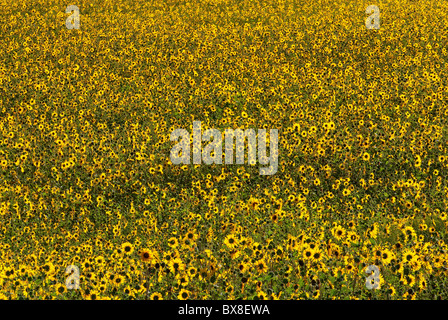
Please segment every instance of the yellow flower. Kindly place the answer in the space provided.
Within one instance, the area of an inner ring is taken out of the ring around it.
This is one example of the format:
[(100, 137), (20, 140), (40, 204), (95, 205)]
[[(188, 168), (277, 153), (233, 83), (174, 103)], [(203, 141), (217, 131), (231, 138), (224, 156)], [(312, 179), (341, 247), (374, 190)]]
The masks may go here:
[(233, 234), (229, 234), (229, 236), (228, 234), (224, 240), (224, 244), (228, 247), (232, 249), (233, 248), (239, 243)]
[(364, 161), (369, 161), (370, 159), (370, 154), (366, 152), (362, 155), (364, 156), (362, 157)]
[(131, 243), (127, 242), (126, 242), (124, 243), (123, 243), (121, 247), (123, 252), (127, 255), (129, 255), (133, 253), (134, 249), (133, 245)]
[(190, 295), (190, 291), (189, 291), (185, 289), (181, 289), (178, 295), (178, 299), (181, 300), (185, 300), (189, 299)]
[(172, 237), (168, 239), (168, 244), (170, 247), (174, 249), (175, 248), (178, 246), (178, 242), (177, 238), (173, 237)]
[(264, 273), (268, 271), (268, 268), (266, 263), (264, 259), (262, 259), (254, 263), (254, 267), (256, 271), (260, 273)]
[(140, 257), (143, 262), (152, 262), (154, 258), (154, 257), (151, 250), (147, 249), (142, 249), (140, 253)]
[(181, 272), (184, 271), (185, 267), (185, 266), (181, 259), (179, 258), (173, 258), (175, 259), (171, 259), (168, 264), (169, 268), (169, 270), (173, 273)]
[(162, 294), (158, 292), (155, 292), (150, 295), (150, 300), (163, 300), (163, 298)]

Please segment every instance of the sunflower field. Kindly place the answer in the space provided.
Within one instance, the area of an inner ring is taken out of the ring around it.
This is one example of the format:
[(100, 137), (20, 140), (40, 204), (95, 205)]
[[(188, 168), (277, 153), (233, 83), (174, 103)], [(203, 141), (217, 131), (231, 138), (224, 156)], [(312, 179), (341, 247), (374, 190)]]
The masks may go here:
[[(448, 163), (448, 2), (441, 0), (379, 0), (375, 2), (348, 0), (74, 0), (70, 3), (60, 0), (0, 0), (0, 281), (0, 299), (168, 299), (251, 299), (448, 299), (448, 185), (447, 181)], [(259, 175), (259, 164), (172, 164), (170, 133), (181, 127), (192, 133), (193, 121), (202, 121), (202, 129), (278, 129), (278, 171), (273, 175)], [(366, 28), (367, 6), (379, 7), (380, 28)], [(65, 12), (69, 5), (79, 8), (78, 28), (69, 28), (67, 21), (74, 11)]]

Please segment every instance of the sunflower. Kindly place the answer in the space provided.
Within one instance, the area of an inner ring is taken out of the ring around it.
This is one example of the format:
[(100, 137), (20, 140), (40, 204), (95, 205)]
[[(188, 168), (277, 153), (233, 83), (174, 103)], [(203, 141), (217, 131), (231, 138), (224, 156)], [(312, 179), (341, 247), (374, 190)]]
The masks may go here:
[(170, 259), (170, 260), (168, 264), (169, 269), (172, 273), (181, 272), (185, 269), (185, 266), (180, 258), (179, 258)]
[(390, 285), (388, 290), (387, 291), (388, 294), (392, 297), (394, 297), (396, 293), (396, 289), (391, 285)]
[(312, 258), (313, 254), (313, 250), (311, 248), (307, 248), (303, 251), (303, 255), (302, 253), (304, 259), (307, 260), (313, 259)]
[[(407, 281), (407, 285), (410, 287), (413, 287), (416, 283), (416, 279), (414, 275), (410, 274), (406, 276)], [(410, 294), (412, 294), (411, 292)]]
[(42, 267), (43, 272), (44, 271), (46, 275), (50, 275), (54, 273), (55, 269), (54, 265), (50, 262), (45, 263)]
[(312, 297), (314, 299), (318, 299), (320, 296), (320, 290), (315, 290), (314, 292), (313, 290)]
[(230, 257), (231, 255), (232, 260), (236, 259), (242, 255), (240, 254), (242, 254), (240, 250), (232, 249), (229, 251)]
[(322, 260), (323, 258), (323, 256), (319, 249), (316, 248), (313, 253), (311, 258), (313, 262), (318, 262)]
[(187, 249), (191, 250), (193, 249), (195, 244), (194, 245), (194, 241), (193, 243), (189, 238), (186, 237), (182, 239), (181, 246), (182, 249)]
[(89, 292), (90, 293), (85, 296), (86, 300), (97, 300), (99, 299), (98, 292), (94, 290), (92, 290)]
[(224, 240), (224, 244), (228, 247), (232, 249), (233, 248), (238, 244), (237, 240), (233, 234), (228, 234)]
[(123, 252), (128, 255), (132, 254), (134, 250), (134, 248), (132, 244), (128, 242), (126, 242), (122, 244), (121, 249), (122, 247), (122, 252)]
[(168, 245), (172, 248), (176, 248), (178, 246), (178, 242), (177, 238), (173, 237), (172, 237), (168, 239)]
[(197, 269), (195, 267), (191, 267), (188, 269), (188, 273), (190, 277), (192, 277), (196, 276), (197, 272)]
[(145, 292), (147, 290), (145, 286), (145, 283), (141, 284), (137, 284), (135, 285), (133, 290), (138, 293), (141, 294)]
[(106, 283), (107, 282), (103, 280), (98, 287), (99, 291), (102, 293), (104, 293), (105, 292), (107, 288)]
[(104, 257), (103, 256), (99, 256), (95, 258), (95, 261), (97, 265), (102, 266), (104, 265), (105, 261)]
[(154, 292), (154, 293), (150, 295), (150, 300), (163, 300), (163, 298), (162, 294), (158, 292)]
[(404, 249), (402, 255), (403, 262), (410, 264), (416, 261), (417, 260), (417, 256), (413, 250), (409, 249)]
[(399, 242), (398, 242), (394, 244), (394, 248), (397, 250), (399, 250), (404, 246)]
[(347, 271), (347, 273), (355, 273), (356, 270), (353, 264), (352, 263), (348, 263), (345, 267), (345, 268)]
[(82, 264), (81, 263), (82, 268), (86, 271), (86, 270), (90, 269), (91, 265), (90, 261), (88, 260), (84, 260)]
[(268, 297), (266, 293), (260, 290), (260, 291), (257, 292), (257, 296), (255, 298), (258, 300), (267, 300)]
[(387, 265), (391, 263), (391, 262), (395, 257), (393, 252), (387, 249), (383, 249), (382, 252), (381, 257), (383, 264)]
[(225, 291), (229, 294), (233, 293), (234, 289), (234, 287), (230, 284), (226, 286)]
[(127, 296), (132, 296), (132, 291), (130, 287), (129, 286), (129, 285), (125, 287), (123, 291)]
[(357, 232), (352, 231), (348, 231), (350, 232), (347, 232), (347, 239), (348, 241), (353, 243), (357, 243), (360, 238), (356, 233)]
[(188, 275), (184, 274), (185, 275), (178, 275), (176, 276), (177, 280), (177, 284), (180, 286), (184, 287), (188, 285), (189, 281)]
[(259, 273), (263, 273), (267, 272), (268, 268), (266, 262), (265, 263), (264, 259), (262, 259), (258, 261), (254, 264), (254, 267)]
[(63, 294), (67, 292), (66, 286), (65, 286), (62, 284), (59, 283), (55, 285), (55, 291), (59, 294)]
[(426, 280), (422, 277), (418, 280), (420, 280), (419, 283), (419, 289), (421, 290), (425, 290), (427, 288), (427, 284)]
[(382, 248), (380, 247), (376, 247), (376, 250), (374, 250), (374, 255), (376, 259), (380, 259), (382, 254)]
[(181, 300), (185, 300), (189, 299), (190, 295), (190, 291), (189, 291), (185, 289), (181, 289), (178, 295), (178, 299)]
[(340, 240), (345, 236), (346, 232), (344, 228), (340, 226), (336, 226), (336, 227), (332, 229), (333, 236), (334, 236), (336, 240)]
[(370, 159), (370, 154), (366, 152), (365, 152), (362, 157), (363, 160), (365, 161), (369, 161)]
[(186, 233), (185, 238), (192, 242), (196, 241), (198, 237), (198, 233), (197, 235), (195, 232), (191, 230)]
[(246, 264), (243, 260), (243, 262), (239, 263), (238, 268), (239, 272), (243, 273), (247, 271), (249, 268), (249, 266), (247, 262)]
[(334, 257), (338, 258), (339, 257), (341, 253), (341, 248), (337, 245), (332, 243), (328, 251), (328, 255)]
[(120, 275), (116, 275), (113, 281), (113, 285), (118, 287), (119, 286), (123, 284), (125, 279), (124, 278), (124, 277)]
[(420, 261), (417, 256), (417, 258), (415, 259), (409, 263), (411, 267), (412, 271), (415, 271), (413, 272), (420, 270), (421, 268), (422, 263)]
[(145, 248), (140, 251), (140, 257), (143, 262), (152, 262), (152, 261), (154, 258), (152, 251), (148, 249)]

